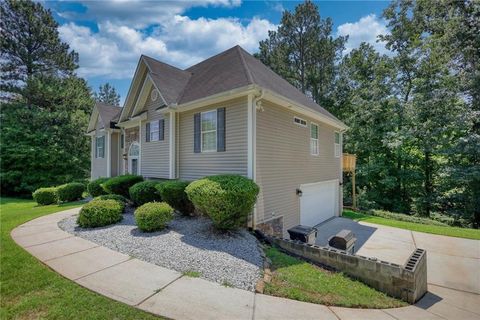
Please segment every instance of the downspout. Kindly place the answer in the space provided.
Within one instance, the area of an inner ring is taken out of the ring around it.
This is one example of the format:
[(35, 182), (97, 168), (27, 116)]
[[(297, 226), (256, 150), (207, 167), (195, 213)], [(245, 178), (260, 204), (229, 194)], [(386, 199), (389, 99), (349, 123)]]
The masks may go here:
[[(248, 174), (251, 179), (256, 183), (256, 115), (257, 109), (261, 108), (260, 100), (263, 99), (264, 91), (261, 89), (255, 93), (248, 96), (248, 152), (249, 170)], [(256, 226), (257, 208), (255, 204), (251, 221), (250, 226), (254, 230)]]

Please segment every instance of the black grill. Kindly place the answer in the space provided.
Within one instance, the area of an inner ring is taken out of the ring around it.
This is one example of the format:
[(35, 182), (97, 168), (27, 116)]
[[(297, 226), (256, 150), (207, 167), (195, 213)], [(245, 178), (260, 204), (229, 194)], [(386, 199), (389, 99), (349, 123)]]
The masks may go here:
[(311, 227), (299, 225), (297, 226), (287, 230), (290, 236), (291, 241), (292, 240), (296, 240), (307, 243), (312, 244), (314, 244), (317, 236), (317, 229)]
[(355, 235), (352, 231), (343, 229), (334, 236), (330, 237), (328, 242), (331, 247), (341, 250), (346, 251), (349, 253), (353, 254), (354, 252), (354, 248), (356, 241)]

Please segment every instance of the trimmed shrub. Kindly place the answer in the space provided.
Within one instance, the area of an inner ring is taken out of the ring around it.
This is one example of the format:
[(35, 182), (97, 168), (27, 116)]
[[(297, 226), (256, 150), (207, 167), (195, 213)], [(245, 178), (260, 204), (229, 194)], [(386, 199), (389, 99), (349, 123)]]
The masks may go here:
[(168, 222), (173, 219), (173, 208), (164, 202), (150, 202), (143, 205), (136, 209), (134, 214), (136, 223), (139, 229), (145, 232), (151, 232), (160, 230), (164, 229)]
[(209, 216), (212, 220), (215, 227), (221, 230), (230, 230), (246, 225), (249, 213), (251, 212), (256, 201), (259, 189), (256, 183), (249, 179), (238, 175), (218, 175), (204, 178), (193, 182), (188, 185), (185, 190), (189, 198), (197, 209)]
[(159, 202), (163, 200), (155, 187), (160, 183), (156, 181), (144, 181), (134, 184), (129, 190), (130, 199), (133, 201), (136, 206), (140, 206), (148, 202)]
[(109, 225), (121, 221), (123, 217), (122, 214), (124, 207), (122, 203), (116, 200), (93, 200), (82, 207), (78, 216), (77, 221), (78, 225), (85, 228), (99, 227)]
[(97, 178), (99, 179), (92, 180), (92, 181), (88, 183), (87, 188), (88, 193), (93, 197), (98, 197), (98, 196), (107, 194), (107, 193), (102, 186), (102, 184), (109, 180), (108, 178)]
[(418, 216), (392, 212), (381, 210), (377, 210), (374, 209), (367, 212), (372, 215), (395, 220), (409, 222), (423, 224), (428, 225), (445, 226), (449, 226), (446, 223), (432, 219)]
[(94, 198), (94, 200), (115, 200), (120, 202), (125, 205), (126, 203), (127, 205), (128, 200), (124, 197), (120, 195), (110, 194), (106, 194), (108, 195), (102, 195)]
[(76, 182), (72, 182), (72, 183), (65, 184), (58, 187), (57, 188), (58, 196), (58, 200), (61, 202), (67, 202), (74, 201), (80, 199), (82, 199), (82, 195), (85, 190), (85, 186), (81, 183)]
[(194, 208), (193, 204), (188, 197), (184, 189), (191, 183), (184, 181), (168, 181), (157, 185), (156, 187), (163, 201), (167, 202), (171, 207), (185, 215), (189, 215), (194, 212)]
[(40, 205), (46, 205), (53, 204), (58, 202), (58, 197), (57, 188), (53, 187), (48, 187), (50, 188), (40, 188), (35, 191), (32, 195), (34, 200)]
[(129, 188), (139, 182), (143, 181), (143, 177), (136, 175), (122, 175), (120, 176), (114, 177), (103, 183), (102, 185), (105, 191), (110, 194), (116, 194), (124, 196), (124, 197), (129, 198)]

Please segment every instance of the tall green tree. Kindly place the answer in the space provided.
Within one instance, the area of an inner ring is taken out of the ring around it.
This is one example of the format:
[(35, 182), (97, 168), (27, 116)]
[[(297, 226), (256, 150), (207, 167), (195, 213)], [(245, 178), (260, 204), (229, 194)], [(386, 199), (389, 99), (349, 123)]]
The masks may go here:
[(0, 2), (0, 58), (1, 62), (0, 71), (0, 88), (9, 98), (13, 94), (19, 93), (28, 80), (35, 75), (46, 74), (61, 76), (71, 75), (78, 66), (78, 54), (69, 49), (68, 45), (60, 40), (57, 29), (58, 25), (51, 14), (50, 10), (45, 9), (40, 3), (31, 1), (23, 1), (8, 0)]
[(332, 34), (332, 19), (321, 19), (318, 8), (313, 2), (308, 0), (296, 6), (293, 12), (284, 11), (278, 30), (269, 32), (268, 38), (259, 43), (259, 52), (256, 56), (273, 70), (299, 89), (304, 93), (311, 96), (318, 103), (326, 102), (333, 86), (336, 64), (339, 60), (345, 44), (346, 38), (342, 37), (334, 38)]
[(108, 82), (106, 84), (100, 85), (98, 91), (94, 93), (94, 98), (96, 101), (115, 106), (119, 106), (120, 102), (120, 96), (116, 91), (115, 87), (111, 86)]
[(74, 74), (78, 57), (68, 46), (59, 39), (56, 23), (48, 10), (44, 9), (41, 4), (30, 1), (7, 1), (1, 3), (1, 46), (2, 50), (1, 63), (2, 90), (5, 94), (1, 107), (2, 124), (0, 130), (2, 141), (0, 148), (0, 177), (2, 194), (29, 194), (39, 186), (50, 186), (86, 177), (89, 170), (89, 143), (84, 134), (89, 114), (94, 103), (85, 81)]

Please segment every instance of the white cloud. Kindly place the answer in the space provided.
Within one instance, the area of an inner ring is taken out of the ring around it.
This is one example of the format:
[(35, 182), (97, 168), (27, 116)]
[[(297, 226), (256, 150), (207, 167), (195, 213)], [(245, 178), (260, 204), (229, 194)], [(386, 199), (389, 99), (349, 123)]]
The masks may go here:
[(361, 42), (366, 42), (372, 44), (376, 50), (382, 53), (386, 53), (387, 51), (383, 42), (377, 42), (378, 38), (378, 35), (388, 33), (385, 21), (377, 18), (376, 14), (370, 14), (353, 23), (346, 23), (337, 27), (337, 35), (342, 36), (349, 36), (346, 46), (346, 53), (350, 52), (353, 48), (358, 48)]
[(184, 16), (176, 15), (156, 26), (148, 33), (117, 21), (106, 21), (98, 23), (98, 32), (94, 32), (90, 29), (73, 23), (62, 25), (59, 29), (61, 38), (70, 44), (71, 48), (78, 52), (80, 57), (80, 64), (79, 75), (86, 77), (99, 76), (112, 79), (123, 79), (132, 77), (140, 55), (145, 54), (179, 67), (187, 67), (208, 57), (238, 44), (248, 51), (253, 52), (258, 48), (258, 42), (268, 37), (268, 31), (276, 27), (267, 20), (254, 18), (244, 25), (238, 19), (230, 18), (208, 19), (204, 18), (194, 19)]
[(86, 12), (67, 12), (61, 13), (65, 19), (67, 17), (71, 19), (80, 18), (93, 19), (99, 22), (109, 21), (114, 23), (127, 25), (133, 28), (140, 29), (156, 24), (161, 24), (167, 21), (174, 16), (183, 13), (190, 8), (195, 7), (205, 7), (209, 6), (218, 7), (235, 7), (241, 5), (241, 0), (221, 0), (167, 1), (124, 0), (96, 1), (86, 0), (82, 0), (81, 3), (86, 8)]

